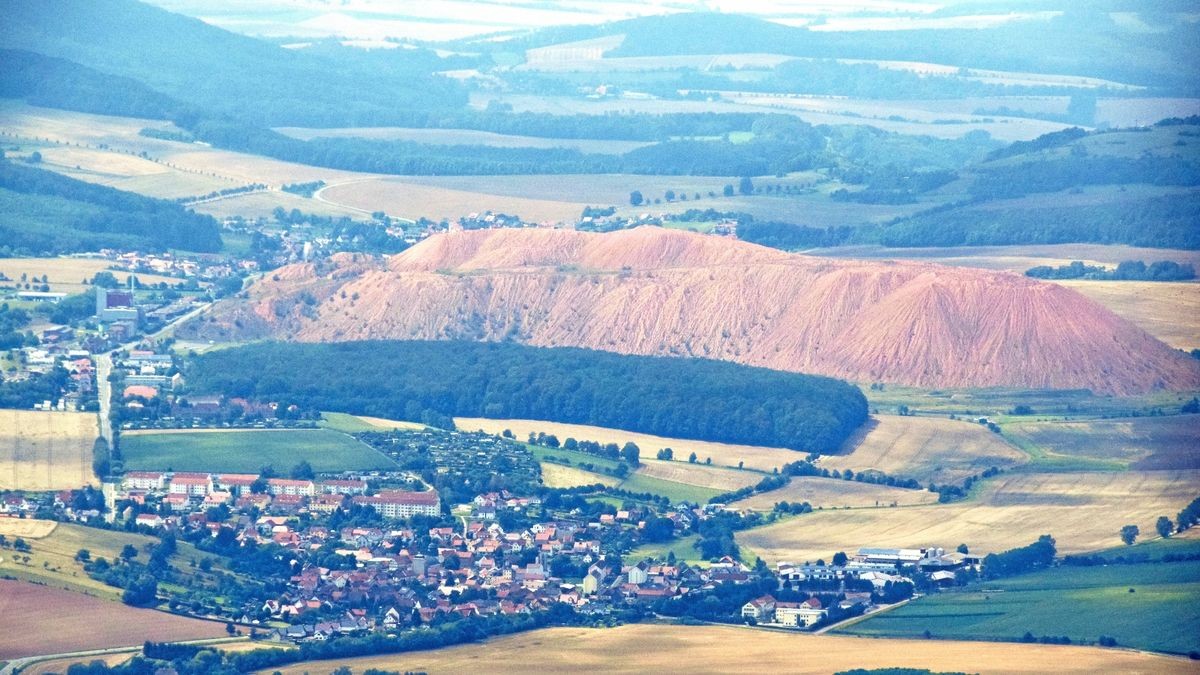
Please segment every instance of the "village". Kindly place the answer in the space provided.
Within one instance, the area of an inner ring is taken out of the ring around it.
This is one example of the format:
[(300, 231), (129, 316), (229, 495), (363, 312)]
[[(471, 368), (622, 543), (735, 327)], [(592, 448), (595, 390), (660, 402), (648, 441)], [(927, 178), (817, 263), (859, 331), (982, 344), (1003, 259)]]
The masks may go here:
[(480, 493), (462, 503), (450, 503), (412, 471), (328, 474), (301, 479), (251, 474), (154, 471), (128, 471), (113, 495), (116, 513), (105, 517), (91, 490), (87, 499), (68, 491), (39, 497), (6, 496), (0, 509), (14, 517), (38, 515), (178, 539), (235, 559), (271, 550), (288, 565), (273, 569), (279, 583), (267, 577), (232, 603), (210, 602), (213, 591), (198, 587), (167, 595), (170, 609), (231, 622), (259, 637), (293, 642), (322, 641), (338, 635), (396, 631), (471, 616), (524, 616), (566, 606), (578, 616), (603, 621), (673, 616), (795, 630), (815, 630), (913, 597), (914, 590), (956, 584), (979, 569), (979, 557), (940, 549), (862, 549), (825, 560), (750, 566), (730, 555), (710, 560), (678, 560), (673, 552), (664, 557), (630, 558), (630, 545), (645, 541), (648, 528), (669, 524), (669, 537), (683, 536), (724, 511), (720, 505), (677, 504), (661, 510), (633, 502), (619, 508), (544, 489), (521, 495), (505, 490)]

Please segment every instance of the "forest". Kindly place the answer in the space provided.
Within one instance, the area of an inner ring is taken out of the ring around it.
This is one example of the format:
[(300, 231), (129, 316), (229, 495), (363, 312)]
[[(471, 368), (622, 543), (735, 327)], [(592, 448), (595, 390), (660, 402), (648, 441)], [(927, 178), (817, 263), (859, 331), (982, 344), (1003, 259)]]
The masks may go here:
[(879, 229), (876, 235), (859, 237), (865, 240), (874, 238), (883, 245), (893, 247), (1083, 243), (1116, 244), (1160, 248), (1200, 249), (1200, 231), (1194, 226), (1200, 211), (1200, 194), (1193, 194), (1130, 199), (1107, 204), (1075, 205), (1056, 205), (1050, 200), (1036, 208), (1015, 204), (1010, 207), (969, 208), (972, 204), (952, 204), (899, 219)]
[(504, 343), (389, 341), (324, 344), (262, 343), (211, 352), (189, 358), (184, 371), (191, 391), (299, 405), (302, 409), (337, 411), (443, 425), (452, 416), (531, 419), (601, 426), (671, 437), (788, 448), (819, 453), (834, 452), (867, 417), (867, 402), (858, 387), (828, 378), (756, 368), (716, 361), (621, 355), (573, 348), (540, 348)]
[(171, 248), (202, 252), (218, 252), (222, 246), (217, 222), (210, 216), (194, 213), (177, 204), (78, 180), (32, 166), (0, 159), (0, 211), (6, 215), (0, 222), (0, 255), (43, 255), (117, 247), (160, 251)]

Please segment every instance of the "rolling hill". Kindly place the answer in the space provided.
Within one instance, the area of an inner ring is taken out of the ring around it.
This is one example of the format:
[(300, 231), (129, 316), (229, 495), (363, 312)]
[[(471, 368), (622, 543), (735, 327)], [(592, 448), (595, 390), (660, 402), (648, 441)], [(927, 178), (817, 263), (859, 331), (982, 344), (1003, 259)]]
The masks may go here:
[(826, 375), (857, 381), (881, 381), (932, 387), (1022, 387), (1084, 389), (1113, 394), (1131, 394), (1160, 389), (1185, 390), (1200, 386), (1200, 364), (1069, 289), (1013, 275), (912, 263), (839, 261), (787, 253), (713, 237), (646, 227), (607, 234), (554, 230), (498, 230), (440, 234), (386, 261), (342, 254), (324, 262), (289, 265), (251, 288), (246, 298), (224, 301), (209, 319), (191, 325), (187, 332), (199, 338), (279, 338), (315, 342), (379, 339), (458, 339), (519, 342), (537, 346), (575, 346), (632, 354), (705, 357), (782, 370)]
[(372, 56), (356, 50), (333, 51), (289, 50), (275, 44), (231, 33), (206, 23), (133, 0), (9, 0), (3, 3), (5, 22), (0, 34), (0, 47), (31, 52), (77, 63), (104, 74), (130, 78), (208, 115), (227, 116), (249, 123), (310, 125), (380, 123), (395, 116), (395, 111), (461, 106), (466, 97), (456, 83), (430, 74), (434, 69), (423, 50), (403, 50)]

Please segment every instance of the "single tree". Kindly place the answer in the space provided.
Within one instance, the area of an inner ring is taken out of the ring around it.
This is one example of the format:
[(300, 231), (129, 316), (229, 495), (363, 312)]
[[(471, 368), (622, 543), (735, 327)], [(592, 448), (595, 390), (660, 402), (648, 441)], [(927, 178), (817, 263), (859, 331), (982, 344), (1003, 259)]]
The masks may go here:
[(1139, 534), (1139, 529), (1137, 525), (1124, 525), (1120, 531), (1120, 539), (1127, 545), (1131, 545), (1135, 542), (1137, 537)]
[(634, 442), (626, 442), (621, 451), (622, 458), (633, 467), (640, 466), (640, 449)]
[(635, 190), (630, 193), (630, 204), (634, 206), (640, 206), (644, 201), (644, 197), (640, 191)]
[(131, 544), (125, 544), (121, 551), (120, 557), (125, 560), (131, 560), (135, 558), (138, 554), (137, 549)]
[(1171, 519), (1166, 516), (1160, 516), (1156, 522), (1156, 530), (1160, 537), (1165, 538), (1170, 537), (1174, 530), (1174, 525)]
[(832, 561), (833, 565), (839, 567), (845, 566), (848, 560), (847, 555), (843, 552), (838, 552), (833, 555)]
[(290, 474), (291, 478), (299, 480), (311, 480), (315, 477), (315, 473), (310, 463), (306, 460), (300, 462), (291, 468)]
[(738, 191), (743, 195), (748, 195), (753, 194), (754, 190), (753, 182), (750, 177), (742, 177), (739, 182)]

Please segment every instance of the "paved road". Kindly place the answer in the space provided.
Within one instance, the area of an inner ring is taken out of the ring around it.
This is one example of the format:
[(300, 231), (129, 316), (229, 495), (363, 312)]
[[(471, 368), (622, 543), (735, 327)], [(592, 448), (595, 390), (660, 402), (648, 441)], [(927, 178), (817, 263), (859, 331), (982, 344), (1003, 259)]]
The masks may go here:
[[(141, 651), (142, 645), (126, 647), (119, 647), (35, 656), (13, 659), (0, 669), (0, 675), (14, 675), (24, 668), (41, 661), (79, 658), (81, 662), (88, 657), (127, 653), (133, 654)], [(228, 638), (214, 638), (190, 641), (183, 641), (179, 644), (193, 644), (198, 645), (248, 641), (247, 635)]]
[(212, 303), (207, 303), (179, 317), (156, 332), (119, 346), (108, 352), (97, 355), (95, 359), (96, 366), (97, 388), (99, 403), (100, 427), (101, 436), (113, 447), (113, 432), (111, 422), (111, 385), (109, 379), (113, 366), (112, 356), (115, 352), (134, 348), (143, 340), (160, 338), (180, 324), (198, 316), (212, 307)]
[[(333, 201), (324, 197), (323, 192), (330, 188), (351, 184), (378, 180), (385, 177), (383, 176), (378, 177), (349, 179), (328, 184), (320, 188), (313, 193), (312, 198), (319, 202), (335, 207), (370, 216), (374, 213), (373, 211)], [(413, 224), (417, 221), (407, 218), (392, 216), (393, 220)]]

